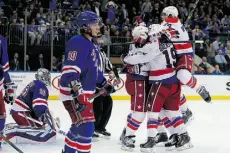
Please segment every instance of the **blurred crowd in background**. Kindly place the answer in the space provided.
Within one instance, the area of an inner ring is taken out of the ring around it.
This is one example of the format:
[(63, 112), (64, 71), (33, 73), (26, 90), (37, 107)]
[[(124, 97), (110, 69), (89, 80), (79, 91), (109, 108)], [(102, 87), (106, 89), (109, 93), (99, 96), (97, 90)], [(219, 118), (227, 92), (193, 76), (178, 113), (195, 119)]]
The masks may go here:
[[(54, 46), (64, 46), (70, 37), (79, 33), (75, 23), (75, 18), (80, 11), (89, 10), (96, 12), (101, 19), (103, 25), (101, 29), (103, 44), (103, 50), (109, 53), (109, 57), (119, 57), (124, 50), (128, 50), (128, 45), (105, 46), (110, 43), (123, 43), (131, 41), (131, 33), (132, 29), (135, 25), (134, 20), (136, 16), (140, 15), (147, 25), (147, 26), (156, 23), (161, 23), (161, 13), (164, 7), (171, 5), (176, 6), (179, 11), (179, 17), (183, 23), (187, 18), (191, 10), (195, 5), (195, 0), (115, 0), (111, 1), (107, 0), (0, 0), (0, 30), (1, 34), (7, 37), (9, 45), (14, 45), (23, 46), (25, 42), (25, 37), (24, 32), (26, 29), (26, 45), (31, 47), (42, 46), (51, 46), (51, 21), (54, 20), (53, 35)], [(191, 40), (203, 40), (205, 43), (197, 43), (193, 45), (196, 55), (203, 59), (199, 65), (194, 65), (194, 72), (197, 74), (230, 74), (230, 0), (203, 0), (198, 3), (192, 18), (189, 22), (188, 32)], [(35, 55), (28, 52), (26, 56), (21, 60), (18, 58), (22, 55), (15, 51), (11, 54), (10, 61), (11, 71), (23, 70), (24, 59), (26, 62), (26, 70), (28, 71), (42, 67), (48, 68), (49, 62), (43, 59), (44, 56), (42, 52)], [(52, 71), (60, 71), (62, 67), (63, 53), (52, 57)], [(35, 56), (36, 61), (30, 62), (30, 56)], [(211, 64), (215, 69), (213, 72), (207, 64)], [(53, 20), (51, 10), (53, 10)]]

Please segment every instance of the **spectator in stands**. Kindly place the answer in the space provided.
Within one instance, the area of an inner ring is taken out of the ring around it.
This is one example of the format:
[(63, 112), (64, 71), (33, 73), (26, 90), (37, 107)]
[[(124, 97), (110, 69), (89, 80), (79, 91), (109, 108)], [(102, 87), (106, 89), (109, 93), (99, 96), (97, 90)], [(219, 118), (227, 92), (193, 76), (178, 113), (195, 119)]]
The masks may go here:
[(207, 63), (207, 58), (206, 57), (202, 57), (202, 61), (199, 65), (199, 67), (203, 68), (206, 73), (207, 71), (208, 66)]
[(10, 69), (14, 71), (16, 71), (20, 70), (20, 64), (18, 59), (19, 57), (18, 53), (15, 53), (14, 56), (14, 60), (13, 58), (10, 62)]
[(215, 65), (215, 70), (211, 73), (213, 74), (218, 75), (222, 75), (224, 74), (220, 71), (219, 66), (220, 65)]
[(210, 43), (209, 46), (205, 46), (207, 47), (207, 59), (208, 63), (213, 64), (215, 63), (215, 54), (216, 56), (215, 52), (215, 48), (213, 43)]
[(230, 50), (227, 50), (226, 54), (224, 56), (226, 60), (227, 64), (226, 68), (228, 69), (226, 70), (230, 70)]
[(218, 65), (219, 65), (221, 70), (225, 71), (225, 66), (227, 63), (227, 62), (222, 52), (222, 50), (218, 50), (218, 54), (215, 56), (215, 60)]
[(60, 73), (61, 71), (63, 66), (64, 58), (65, 60), (65, 55), (62, 55), (61, 62), (60, 60), (57, 64), (57, 69)]
[(40, 44), (40, 41), (42, 37), (38, 32), (38, 27), (39, 26), (35, 25), (35, 21), (34, 18), (29, 26), (28, 24), (28, 34), (30, 41), (30, 45), (33, 46), (35, 42), (36, 39), (37, 41), (37, 45)]
[(149, 18), (152, 18), (152, 16), (151, 12), (153, 11), (153, 7), (150, 1), (151, 0), (147, 0), (142, 4), (141, 9), (141, 16), (146, 23), (148, 22)]
[(92, 11), (95, 12), (100, 18), (100, 3), (96, 1), (93, 3)]
[(45, 68), (45, 66), (43, 58), (43, 54), (39, 54), (37, 62), (37, 69), (41, 68)]
[(204, 37), (205, 35), (201, 29), (200, 30), (199, 25), (196, 25), (195, 29), (193, 31), (192, 29), (193, 40), (198, 40)]
[(207, 73), (208, 75), (212, 74), (213, 71), (212, 71), (211, 67), (208, 67), (207, 69)]
[(203, 68), (199, 66), (197, 70), (196, 72), (195, 70), (195, 74), (206, 74), (206, 73)]
[(30, 71), (31, 69), (29, 59), (29, 55), (26, 55), (25, 59), (26, 61), (26, 71)]
[(52, 66), (52, 68), (53, 72), (57, 72), (57, 59), (54, 55), (52, 59), (53, 59)]
[(221, 37), (217, 36), (215, 41), (213, 43), (214, 48), (216, 52), (217, 52), (220, 46), (221, 42), (220, 43), (220, 38)]
[(108, 12), (107, 17), (111, 23), (112, 22), (113, 22), (116, 16), (118, 6), (112, 1), (109, 1), (105, 6), (106, 10), (107, 8), (107, 14)]

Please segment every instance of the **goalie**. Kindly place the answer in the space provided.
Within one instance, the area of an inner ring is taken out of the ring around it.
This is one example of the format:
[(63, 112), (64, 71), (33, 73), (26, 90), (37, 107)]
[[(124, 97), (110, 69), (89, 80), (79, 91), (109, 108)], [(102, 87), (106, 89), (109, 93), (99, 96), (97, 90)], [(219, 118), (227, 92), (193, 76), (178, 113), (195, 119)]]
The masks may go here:
[[(15, 120), (16, 124), (11, 123), (6, 125), (5, 132), (7, 138), (16, 143), (31, 143), (32, 140), (36, 143), (41, 142), (47, 142), (47, 141), (51, 142), (55, 141), (56, 135), (56, 124), (53, 119), (50, 113), (47, 100), (49, 96), (49, 92), (47, 88), (51, 83), (50, 74), (48, 70), (43, 68), (37, 70), (35, 76), (36, 80), (31, 81), (23, 90), (19, 96), (15, 100), (13, 104), (10, 112), (13, 119)], [(57, 119), (58, 124), (60, 119)]]

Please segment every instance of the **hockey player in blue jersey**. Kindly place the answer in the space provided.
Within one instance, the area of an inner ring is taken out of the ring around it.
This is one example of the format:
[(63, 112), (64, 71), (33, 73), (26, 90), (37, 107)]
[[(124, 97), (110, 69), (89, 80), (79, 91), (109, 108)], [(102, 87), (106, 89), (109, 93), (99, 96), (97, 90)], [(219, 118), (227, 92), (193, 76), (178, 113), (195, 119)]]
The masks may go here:
[[(49, 92), (47, 88), (51, 82), (50, 74), (48, 70), (43, 68), (37, 70), (35, 77), (36, 80), (31, 81), (23, 90), (20, 95), (16, 98), (13, 104), (10, 112), (13, 119), (15, 120), (16, 124), (8, 124), (5, 131), (6, 137), (14, 142), (19, 143), (25, 143), (26, 141), (30, 143), (33, 141), (35, 142), (41, 142), (54, 141), (56, 136), (56, 127), (55, 122), (52, 117), (49, 110), (47, 101), (49, 96)], [(40, 124), (34, 121), (35, 120), (41, 123)]]
[[(0, 35), (0, 133), (3, 134), (4, 126), (5, 126), (6, 112), (5, 105), (4, 101), (9, 104), (13, 103), (14, 98), (16, 91), (17, 86), (12, 82), (8, 72), (9, 68), (8, 54), (7, 47), (7, 41), (4, 37)], [(2, 139), (0, 136), (0, 148), (1, 150), (1, 145)], [(3, 91), (5, 87), (5, 95), (3, 98)]]
[(65, 145), (63, 151), (65, 153), (86, 152), (90, 152), (91, 148), (91, 142), (94, 130), (94, 122), (95, 120), (92, 101), (89, 101), (89, 98), (92, 97), (95, 92), (97, 83), (102, 83), (104, 92), (109, 92), (112, 90), (112, 86), (108, 84), (103, 76), (103, 72), (101, 69), (101, 62), (99, 56), (99, 51), (100, 49), (96, 42), (95, 42), (100, 32), (99, 22), (99, 18), (94, 12), (88, 11), (84, 11), (79, 14), (77, 18), (77, 24), (80, 29), (81, 35), (77, 35), (72, 37), (68, 42), (66, 46), (65, 52), (65, 56), (64, 65), (62, 69), (62, 74), (60, 80), (60, 98), (63, 102), (65, 108), (68, 112), (72, 121), (71, 127), (65, 139)]

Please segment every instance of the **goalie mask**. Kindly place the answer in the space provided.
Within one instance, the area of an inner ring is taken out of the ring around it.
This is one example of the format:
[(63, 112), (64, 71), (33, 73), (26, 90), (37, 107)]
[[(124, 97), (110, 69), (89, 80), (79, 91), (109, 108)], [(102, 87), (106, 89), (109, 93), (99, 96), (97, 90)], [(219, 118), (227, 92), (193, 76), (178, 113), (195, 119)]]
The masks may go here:
[(35, 79), (42, 81), (46, 86), (50, 86), (51, 84), (51, 78), (50, 73), (47, 69), (43, 68), (39, 68), (41, 69), (38, 69), (35, 75)]

